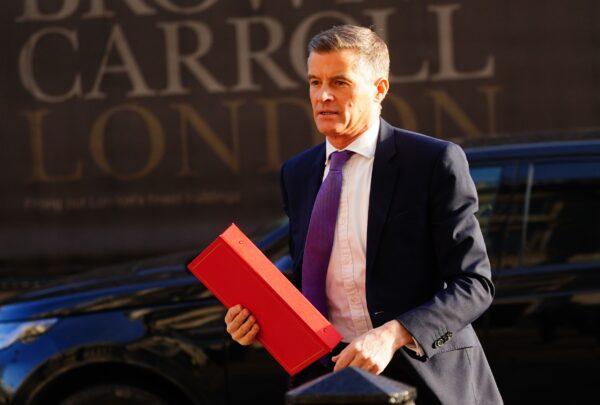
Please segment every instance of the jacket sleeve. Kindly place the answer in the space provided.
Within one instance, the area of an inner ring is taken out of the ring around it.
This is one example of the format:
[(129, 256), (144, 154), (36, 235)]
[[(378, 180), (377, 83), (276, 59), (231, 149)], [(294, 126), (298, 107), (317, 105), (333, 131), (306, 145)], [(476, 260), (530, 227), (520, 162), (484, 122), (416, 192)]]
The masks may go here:
[(443, 346), (455, 334), (477, 319), (491, 304), (494, 293), (489, 262), (481, 230), (475, 215), (478, 209), (478, 202), (476, 189), (469, 172), (467, 160), (461, 148), (449, 142), (437, 158), (430, 183), (430, 224), (434, 252), (438, 271), (445, 285), (428, 301), (419, 306), (400, 315), (396, 318), (410, 333), (422, 347), (425, 356), (430, 357), (440, 352), (447, 351)]

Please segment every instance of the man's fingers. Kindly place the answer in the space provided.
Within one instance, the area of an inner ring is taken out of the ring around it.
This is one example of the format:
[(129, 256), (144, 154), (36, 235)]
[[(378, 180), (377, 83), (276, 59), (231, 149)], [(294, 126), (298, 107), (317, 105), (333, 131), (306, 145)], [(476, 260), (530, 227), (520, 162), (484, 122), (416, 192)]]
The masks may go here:
[(228, 324), (237, 316), (242, 309), (241, 305), (239, 304), (228, 309), (228, 310), (225, 316), (225, 322)]
[(239, 312), (233, 319), (230, 323), (227, 324), (227, 332), (231, 334), (235, 333), (240, 326), (244, 323), (250, 314), (251, 313), (245, 308)]
[(256, 323), (255, 323), (247, 334), (246, 336), (253, 341), (257, 335), (260, 330), (260, 326)]
[(369, 372), (373, 374), (378, 375), (380, 374), (382, 370), (380, 370), (378, 365), (376, 364), (375, 364), (367, 370)]
[(244, 309), (240, 304), (238, 304), (228, 309), (226, 316), (226, 320), (230, 322)]
[(260, 328), (257, 323), (254, 323), (247, 334), (241, 338), (238, 342), (239, 343), (243, 345), (248, 345), (252, 344), (255, 340), (255, 338), (258, 333), (260, 329)]
[(352, 346), (348, 346), (338, 355), (336, 360), (335, 361), (334, 371), (337, 371), (344, 368), (345, 367), (353, 360), (355, 354), (355, 350)]
[(357, 353), (352, 360), (348, 365), (348, 367), (352, 367), (352, 366), (366, 370), (367, 370), (373, 366), (373, 363), (368, 359), (364, 357), (361, 353)]
[(238, 304), (230, 308), (227, 312), (225, 317), (226, 329), (231, 336), (233, 340), (243, 345), (248, 345), (254, 342), (256, 336), (260, 329), (254, 317), (251, 315), (249, 310)]
[(232, 324), (238, 328), (251, 316), (250, 312), (248, 309), (244, 308), (236, 315), (232, 321)]
[(334, 371), (338, 371), (348, 366), (350, 363), (354, 358), (355, 357), (339, 357), (341, 358), (337, 360), (334, 367)]
[(238, 340), (245, 336), (250, 330), (255, 323), (255, 319), (251, 314), (244, 323), (231, 334), (234, 340)]

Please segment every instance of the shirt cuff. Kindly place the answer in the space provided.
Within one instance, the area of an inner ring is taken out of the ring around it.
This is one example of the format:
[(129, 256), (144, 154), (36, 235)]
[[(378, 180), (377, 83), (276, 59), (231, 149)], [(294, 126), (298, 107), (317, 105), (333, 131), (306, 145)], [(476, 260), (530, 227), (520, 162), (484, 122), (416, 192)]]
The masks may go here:
[(421, 357), (422, 355), (423, 357), (424, 353), (421, 347), (418, 343), (415, 338), (411, 336), (411, 337), (413, 341), (414, 342), (406, 344), (405, 347), (406, 347), (412, 351), (415, 352), (416, 355)]

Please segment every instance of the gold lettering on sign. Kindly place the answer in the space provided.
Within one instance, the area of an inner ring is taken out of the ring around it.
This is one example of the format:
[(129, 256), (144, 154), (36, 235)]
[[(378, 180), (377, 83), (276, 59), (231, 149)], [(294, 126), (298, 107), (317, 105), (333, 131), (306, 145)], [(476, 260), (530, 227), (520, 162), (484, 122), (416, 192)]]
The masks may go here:
[[(105, 5), (104, 0), (90, 0), (90, 6), (89, 11), (83, 15), (83, 18), (107, 18), (114, 17), (114, 12), (107, 10)], [(128, 6), (134, 13), (136, 15), (152, 15), (156, 14), (156, 10), (152, 8), (145, 4), (143, 0), (123, 0), (123, 4)]]
[[(202, 23), (193, 21), (184, 21), (180, 22), (159, 23), (158, 27), (164, 30), (166, 49), (167, 87), (161, 91), (160, 95), (175, 95), (186, 94), (191, 91), (182, 85), (181, 69), (184, 65), (205, 88), (210, 92), (224, 92), (226, 89), (198, 60), (208, 52), (212, 45), (212, 34), (208, 26)], [(182, 28), (187, 28), (195, 33), (196, 41), (196, 48), (193, 52), (185, 54), (181, 54), (179, 33)]]
[[(262, 5), (263, 0), (249, 0), (251, 6), (254, 11), (257, 11)], [(299, 8), (302, 6), (303, 0), (291, 0), (291, 3), (294, 8)]]
[[(281, 166), (282, 162), (280, 151), (279, 134), (278, 130), (279, 126), (278, 108), (283, 105), (290, 105), (299, 107), (305, 112), (308, 117), (309, 123), (312, 124), (312, 109), (309, 102), (301, 98), (295, 97), (281, 97), (279, 98), (265, 98), (257, 99), (257, 103), (262, 106), (265, 114), (266, 130), (266, 138), (267, 160), (266, 165), (258, 169), (262, 172), (277, 172)], [(314, 125), (310, 125), (313, 129), (313, 143), (316, 144), (323, 141), (323, 136), (319, 134)]]
[[(434, 107), (435, 132), (436, 136), (443, 136), (443, 113), (445, 112), (447, 116), (453, 120), (462, 130), (464, 134), (473, 137), (481, 136), (483, 132), (476, 126), (474, 122), (456, 102), (450, 97), (446, 91), (440, 90), (431, 90), (426, 92), (433, 99)], [(496, 131), (495, 97), (500, 88), (499, 86), (483, 86), (478, 89), (485, 94), (487, 106), (488, 120), (489, 125), (488, 127), (490, 134)]]
[(77, 50), (78, 46), (77, 33), (60, 27), (48, 27), (37, 32), (30, 37), (24, 45), (19, 56), (19, 76), (24, 87), (37, 99), (46, 102), (62, 102), (76, 96), (81, 96), (82, 91), (81, 82), (81, 77), (78, 73), (74, 79), (71, 88), (63, 94), (55, 95), (51, 95), (44, 92), (38, 84), (34, 74), (34, 58), (37, 45), (40, 40), (47, 35), (53, 34), (62, 36), (68, 40), (73, 49)]
[(414, 110), (404, 99), (399, 96), (392, 94), (388, 93), (387, 97), (394, 107), (398, 113), (400, 117), (400, 127), (412, 131), (417, 131), (418, 129), (416, 114)]
[(439, 137), (443, 136), (443, 118), (442, 113), (445, 112), (462, 130), (467, 135), (473, 137), (477, 137), (481, 136), (482, 132), (468, 116), (448, 94), (446, 91), (440, 90), (433, 90), (425, 92), (432, 97), (434, 104), (435, 135)]
[[(387, 23), (391, 14), (395, 13), (397, 7), (389, 7), (391, 8), (379, 9), (369, 9), (364, 11), (365, 14), (371, 16), (373, 23), (374, 29), (384, 42), (389, 44), (387, 32), (388, 30), (388, 25)], [(429, 61), (424, 59), (418, 71), (412, 74), (402, 75), (395, 75), (390, 69), (389, 78), (390, 83), (405, 83), (426, 81), (429, 75)]]
[(232, 136), (233, 144), (231, 149), (224, 143), (190, 104), (184, 103), (173, 104), (170, 106), (179, 112), (180, 120), (180, 129), (182, 149), (182, 168), (177, 176), (194, 176), (199, 174), (191, 168), (190, 161), (190, 151), (188, 139), (189, 135), (188, 127), (191, 126), (195, 129), (198, 136), (207, 143), (209, 147), (213, 150), (222, 162), (225, 163), (234, 174), (238, 174), (240, 166), (239, 145), (239, 134), (237, 114), (239, 107), (244, 102), (239, 101), (227, 103), (232, 116)]
[[(284, 30), (282, 24), (274, 18), (262, 16), (239, 18), (228, 18), (227, 22), (234, 25), (236, 34), (238, 69), (238, 83), (231, 89), (234, 91), (240, 91), (261, 90), (260, 85), (254, 82), (253, 78), (252, 61), (261, 66), (262, 68), (276, 84), (280, 89), (292, 89), (297, 87), (297, 83), (288, 77), (283, 68), (276, 64), (271, 55), (279, 49), (284, 41)], [(263, 50), (251, 50), (251, 32), (250, 28), (252, 24), (259, 24), (265, 28), (268, 33), (268, 44)]]
[(485, 93), (488, 116), (488, 120), (489, 124), (488, 131), (489, 134), (495, 134), (497, 131), (496, 108), (496, 96), (499, 91), (501, 91), (501, 86), (495, 85), (488, 86), (482, 86), (478, 88), (478, 91)]
[(308, 42), (308, 35), (313, 25), (321, 19), (336, 19), (345, 24), (358, 24), (358, 22), (350, 15), (335, 11), (322, 11), (309, 16), (300, 22), (290, 38), (289, 53), (290, 51), (290, 59), (292, 66), (298, 75), (302, 80), (306, 80), (307, 72), (307, 63), (306, 46)]
[(53, 13), (45, 13), (40, 10), (38, 0), (25, 0), (24, 2), (23, 15), (17, 18), (15, 22), (42, 21), (54, 21), (66, 18), (73, 14), (79, 5), (79, 0), (63, 0), (61, 8)]
[(166, 10), (170, 11), (174, 13), (188, 15), (201, 12), (213, 6), (218, 0), (205, 0), (196, 5), (190, 6), (181, 6), (172, 2), (171, 0), (154, 0), (155, 2)]
[(43, 132), (42, 128), (44, 116), (48, 114), (48, 110), (42, 110), (23, 112), (29, 123), (32, 158), (32, 174), (29, 181), (34, 182), (43, 182), (50, 183), (74, 181), (82, 178), (82, 161), (77, 161), (75, 172), (65, 175), (52, 175), (48, 174), (45, 168), (44, 161)]
[[(165, 151), (165, 133), (158, 119), (147, 109), (135, 104), (124, 104), (112, 108), (102, 113), (94, 123), (91, 130), (90, 139), (90, 149), (92, 157), (98, 166), (105, 172), (121, 180), (134, 180), (142, 178), (152, 171), (158, 164), (164, 155)], [(145, 123), (148, 129), (147, 133), (149, 140), (150, 148), (146, 165), (137, 172), (128, 174), (118, 172), (110, 165), (105, 152), (105, 137), (107, 124), (110, 118), (119, 113), (130, 112), (139, 115)]]
[(432, 80), (436, 81), (441, 80), (461, 80), (481, 78), (489, 78), (494, 76), (495, 66), (495, 58), (491, 55), (487, 57), (486, 62), (484, 67), (477, 71), (463, 72), (458, 71), (455, 65), (454, 50), (453, 23), (452, 16), (455, 10), (461, 8), (460, 4), (447, 4), (443, 5), (433, 5), (427, 6), (428, 10), (436, 14), (438, 23), (439, 61), (439, 72), (432, 76)]
[[(98, 99), (105, 98), (106, 94), (100, 90), (101, 83), (106, 74), (118, 74), (125, 73), (129, 79), (132, 85), (132, 90), (127, 93), (127, 97), (151, 96), (156, 92), (149, 88), (144, 78), (141, 70), (133, 55), (133, 53), (119, 24), (114, 25), (108, 40), (102, 60), (92, 90), (86, 95), (85, 99)], [(109, 66), (108, 62), (113, 46), (123, 63)]]

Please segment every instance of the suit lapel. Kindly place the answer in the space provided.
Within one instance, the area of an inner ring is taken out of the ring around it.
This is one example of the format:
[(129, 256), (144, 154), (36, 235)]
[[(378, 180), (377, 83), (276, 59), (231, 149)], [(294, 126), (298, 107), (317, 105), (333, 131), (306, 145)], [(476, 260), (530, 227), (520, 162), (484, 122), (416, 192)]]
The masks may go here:
[(396, 146), (393, 134), (393, 128), (381, 118), (380, 129), (374, 159), (369, 202), (368, 222), (367, 229), (367, 245), (366, 250), (367, 256), (366, 271), (368, 275), (371, 272), (377, 252), (378, 247), (382, 230), (388, 215), (389, 207), (393, 196), (398, 170), (393, 158), (396, 154)]

